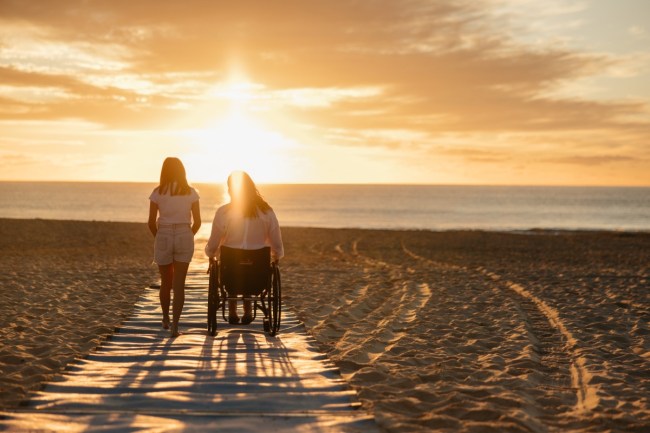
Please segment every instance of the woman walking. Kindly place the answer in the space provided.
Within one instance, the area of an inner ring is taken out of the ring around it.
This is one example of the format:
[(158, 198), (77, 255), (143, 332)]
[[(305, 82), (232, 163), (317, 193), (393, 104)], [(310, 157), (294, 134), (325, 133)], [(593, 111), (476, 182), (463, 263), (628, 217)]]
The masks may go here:
[(167, 157), (162, 166), (159, 185), (154, 189), (150, 196), (150, 206), (148, 226), (155, 238), (154, 247), (154, 261), (158, 265), (161, 277), (161, 284), (159, 297), (163, 315), (162, 324), (164, 329), (170, 329), (170, 319), (169, 314), (171, 293), (173, 289), (173, 313), (170, 332), (172, 337), (179, 336), (179, 322), (184, 303), (184, 293), (187, 271), (194, 252), (194, 237), (201, 225), (199, 201), (199, 196), (196, 190), (187, 183), (185, 168), (179, 158)]
[[(270, 246), (271, 250), (271, 259), (276, 262), (280, 260), (284, 254), (280, 228), (276, 215), (270, 205), (263, 199), (249, 175), (244, 172), (234, 172), (228, 178), (228, 192), (231, 202), (217, 209), (213, 222), (211, 234), (205, 249), (207, 257), (218, 257), (220, 246), (252, 250)], [(241, 324), (250, 324), (253, 319), (252, 305), (251, 301), (244, 301), (244, 309)], [(237, 303), (232, 299), (229, 303), (229, 323), (236, 324), (240, 322), (237, 311)]]

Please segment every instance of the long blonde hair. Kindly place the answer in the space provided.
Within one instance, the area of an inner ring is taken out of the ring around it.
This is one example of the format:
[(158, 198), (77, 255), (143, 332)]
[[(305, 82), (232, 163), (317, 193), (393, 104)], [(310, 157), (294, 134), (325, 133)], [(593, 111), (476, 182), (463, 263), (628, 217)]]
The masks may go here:
[(169, 157), (164, 160), (161, 171), (158, 189), (159, 194), (163, 195), (168, 192), (172, 195), (188, 195), (191, 191), (186, 176), (186, 171), (180, 159), (173, 157)]
[(237, 171), (232, 173), (228, 178), (228, 184), (229, 194), (231, 198), (231, 204), (247, 218), (256, 218), (258, 215), (258, 211), (265, 212), (272, 209), (270, 205), (263, 199), (251, 177), (245, 171)]

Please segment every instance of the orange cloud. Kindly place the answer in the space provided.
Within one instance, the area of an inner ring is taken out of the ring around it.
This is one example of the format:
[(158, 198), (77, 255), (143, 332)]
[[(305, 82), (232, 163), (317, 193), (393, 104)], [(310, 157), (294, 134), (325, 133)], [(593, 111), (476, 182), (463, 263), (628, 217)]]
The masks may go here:
[[(330, 139), (318, 142), (344, 146), (410, 150), (419, 155), (464, 155), (473, 164), (498, 164), (537, 153), (536, 135), (543, 135), (550, 162), (594, 168), (609, 155), (617, 162), (645, 160), (650, 134), (647, 120), (648, 100), (548, 96), (561, 85), (605, 72), (617, 60), (611, 55), (550, 46), (530, 46), (514, 40), (506, 20), (490, 12), (490, 2), (376, 1), (306, 2), (301, 0), (216, 2), (192, 0), (181, 2), (60, 1), (40, 2), (0, 2), (0, 20), (13, 30), (0, 35), (0, 81), (15, 90), (0, 98), (0, 121), (79, 119), (103, 125), (109, 129), (198, 128), (227, 109), (229, 101), (208, 94), (215, 83), (226, 81), (233, 67), (240, 68), (256, 87), (251, 94), (256, 109), (267, 112), (267, 119), (309, 126), (314, 135)], [(605, 144), (593, 156), (567, 155), (566, 137), (580, 139), (586, 135), (626, 136), (626, 144), (616, 153), (605, 152)], [(518, 147), (530, 146), (528, 152), (502, 146), (504, 134), (518, 135)], [(51, 46), (53, 52), (20, 51), (20, 47)], [(444, 142), (449, 135), (465, 135), (465, 141)], [(38, 87), (51, 96), (38, 99)], [(20, 98), (27, 92), (36, 92), (33, 98)]]

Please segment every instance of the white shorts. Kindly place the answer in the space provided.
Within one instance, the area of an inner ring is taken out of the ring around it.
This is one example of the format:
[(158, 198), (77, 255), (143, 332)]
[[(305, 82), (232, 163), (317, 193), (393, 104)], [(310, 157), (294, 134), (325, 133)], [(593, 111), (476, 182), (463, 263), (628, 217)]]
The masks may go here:
[(157, 265), (168, 265), (175, 261), (179, 262), (190, 263), (194, 252), (194, 236), (189, 225), (181, 224), (176, 224), (172, 225), (163, 225), (159, 226), (155, 239), (154, 246), (154, 260)]

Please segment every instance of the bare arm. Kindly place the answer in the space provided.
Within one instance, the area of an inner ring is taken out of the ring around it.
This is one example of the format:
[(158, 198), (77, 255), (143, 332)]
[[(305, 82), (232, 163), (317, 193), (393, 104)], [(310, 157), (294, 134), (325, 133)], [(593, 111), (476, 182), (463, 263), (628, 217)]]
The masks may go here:
[(217, 211), (213, 220), (211, 234), (205, 248), (205, 254), (209, 257), (215, 257), (220, 246), (221, 238), (223, 233), (221, 229), (221, 224), (219, 218), (219, 211)]
[(149, 212), (148, 225), (149, 229), (153, 235), (155, 237), (157, 233), (157, 226), (156, 222), (158, 211), (158, 206), (156, 202), (150, 201), (150, 207)]
[(271, 253), (272, 259), (276, 264), (284, 255), (284, 251), (283, 244), (280, 227), (275, 213), (271, 210), (271, 222), (269, 231), (268, 236), (270, 241), (271, 249)]
[(198, 199), (196, 202), (192, 203), (192, 209), (191, 207), (193, 223), (192, 226), (192, 231), (195, 236), (201, 226), (200, 205)]

